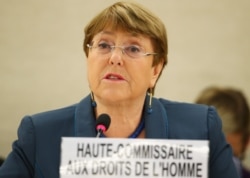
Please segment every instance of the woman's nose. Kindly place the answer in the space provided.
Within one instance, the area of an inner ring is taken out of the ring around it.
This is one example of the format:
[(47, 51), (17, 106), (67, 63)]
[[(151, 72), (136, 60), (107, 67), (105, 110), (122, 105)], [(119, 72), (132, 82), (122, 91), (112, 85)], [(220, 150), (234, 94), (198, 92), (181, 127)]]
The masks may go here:
[(114, 65), (119, 65), (119, 66), (123, 65), (123, 50), (121, 48), (117, 47), (116, 47), (113, 49), (112, 50), (110, 55), (109, 64)]

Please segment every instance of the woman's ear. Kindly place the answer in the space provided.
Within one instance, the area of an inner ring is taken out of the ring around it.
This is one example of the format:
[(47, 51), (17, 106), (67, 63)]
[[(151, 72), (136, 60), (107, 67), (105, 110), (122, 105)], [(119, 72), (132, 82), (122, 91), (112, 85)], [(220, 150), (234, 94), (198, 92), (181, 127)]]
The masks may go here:
[(161, 62), (152, 67), (152, 75), (151, 80), (150, 87), (154, 87), (156, 82), (157, 82), (158, 79), (162, 71), (163, 67), (163, 62)]

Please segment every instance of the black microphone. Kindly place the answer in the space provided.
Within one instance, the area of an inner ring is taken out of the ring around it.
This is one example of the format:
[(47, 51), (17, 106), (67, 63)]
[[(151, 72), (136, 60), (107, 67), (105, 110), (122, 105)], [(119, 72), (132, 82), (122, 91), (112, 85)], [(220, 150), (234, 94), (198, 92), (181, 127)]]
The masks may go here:
[(96, 137), (99, 138), (101, 134), (107, 131), (110, 125), (111, 120), (109, 115), (107, 114), (102, 114), (97, 118), (96, 123), (96, 127), (97, 133)]

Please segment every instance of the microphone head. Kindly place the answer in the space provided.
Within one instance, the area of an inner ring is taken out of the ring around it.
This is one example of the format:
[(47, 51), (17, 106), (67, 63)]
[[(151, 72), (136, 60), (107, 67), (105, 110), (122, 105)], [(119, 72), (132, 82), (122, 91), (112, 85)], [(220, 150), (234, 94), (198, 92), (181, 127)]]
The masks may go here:
[(96, 128), (97, 130), (101, 130), (103, 132), (107, 131), (110, 125), (111, 120), (109, 115), (104, 113), (105, 114), (102, 114), (97, 118), (96, 123)]

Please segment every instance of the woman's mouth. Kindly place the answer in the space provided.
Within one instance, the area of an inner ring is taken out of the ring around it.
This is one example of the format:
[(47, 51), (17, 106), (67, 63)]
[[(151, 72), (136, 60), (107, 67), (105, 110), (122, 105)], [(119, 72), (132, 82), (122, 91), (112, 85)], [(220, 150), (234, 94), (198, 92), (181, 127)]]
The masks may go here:
[(106, 75), (105, 75), (104, 79), (113, 80), (124, 80), (124, 79), (121, 75), (117, 74), (114, 74), (110, 73)]

